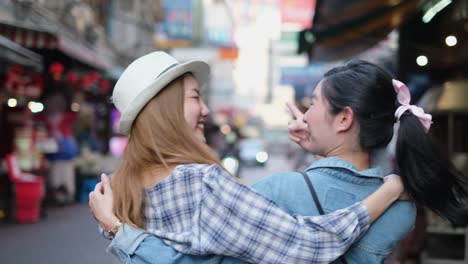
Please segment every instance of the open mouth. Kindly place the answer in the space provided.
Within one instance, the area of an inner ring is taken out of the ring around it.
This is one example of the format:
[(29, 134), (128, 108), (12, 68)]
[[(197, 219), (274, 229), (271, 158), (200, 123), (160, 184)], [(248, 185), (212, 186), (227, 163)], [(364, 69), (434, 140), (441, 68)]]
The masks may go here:
[(204, 131), (205, 123), (204, 121), (201, 121), (197, 123), (197, 129), (199, 129), (203, 131)]

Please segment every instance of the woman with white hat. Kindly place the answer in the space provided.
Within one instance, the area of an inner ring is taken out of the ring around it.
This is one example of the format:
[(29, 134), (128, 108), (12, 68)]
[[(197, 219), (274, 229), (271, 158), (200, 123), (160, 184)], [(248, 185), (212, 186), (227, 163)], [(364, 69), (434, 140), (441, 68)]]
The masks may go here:
[[(206, 63), (199, 61), (180, 63), (165, 52), (154, 52), (138, 59), (128, 66), (116, 84), (112, 98), (121, 115), (118, 131), (129, 136), (128, 144), (110, 185), (104, 175), (103, 180), (90, 195), (90, 207), (103, 228), (113, 236), (117, 233), (125, 236), (125, 232), (117, 232), (121, 229), (143, 228), (180, 252), (193, 255), (224, 255), (255, 263), (328, 263), (339, 257), (369, 228), (369, 224), (384, 212), (401, 194), (403, 190), (399, 177), (392, 176), (376, 191), (363, 201), (328, 215), (311, 217), (293, 216), (282, 210), (273, 202), (250, 188), (239, 183), (219, 165), (219, 161), (204, 142), (204, 123), (209, 110), (201, 99), (200, 88), (208, 79), (209, 67)], [(121, 252), (114, 252), (124, 258)]]

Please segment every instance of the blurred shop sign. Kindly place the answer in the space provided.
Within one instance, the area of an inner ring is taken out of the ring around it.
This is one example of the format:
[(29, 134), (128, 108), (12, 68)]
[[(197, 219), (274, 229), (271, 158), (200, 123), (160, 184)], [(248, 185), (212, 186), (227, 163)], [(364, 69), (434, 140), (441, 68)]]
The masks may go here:
[(175, 40), (159, 38), (156, 38), (155, 43), (156, 41), (156, 46), (161, 49), (179, 48), (190, 47), (192, 46), (192, 42), (187, 40)]
[(281, 28), (280, 41), (283, 43), (287, 43), (296, 45), (299, 35), (298, 37), (299, 32), (305, 28), (311, 28), (312, 26), (313, 17), (315, 13), (316, 1), (314, 0), (281, 0), (280, 4), (281, 16), (282, 30)]
[(164, 31), (170, 39), (180, 39), (191, 40), (193, 37), (193, 11), (192, 0), (164, 0), (164, 8), (165, 16), (163, 29)]
[(194, 21), (193, 12), (193, 0), (164, 0), (163, 3), (165, 17), (163, 22), (156, 25), (156, 32), (155, 37), (156, 45), (160, 48), (187, 47), (192, 45)]
[(297, 44), (297, 41), (299, 37), (299, 32), (305, 28), (312, 28), (312, 22), (315, 12), (316, 0), (281, 0), (281, 25), (282, 23), (281, 29), (280, 42), (286, 44), (294, 44), (294, 48)]
[(238, 49), (234, 48), (220, 48), (219, 51), (219, 58), (222, 60), (234, 60), (238, 58)]
[(297, 42), (299, 31), (295, 29), (283, 29), (280, 34), (280, 41), (283, 43), (291, 43), (296, 44)]
[(308, 28), (312, 27), (312, 21), (315, 11), (316, 0), (281, 0), (280, 3), (281, 16), (281, 20), (283, 24), (294, 24), (298, 25), (301, 29)]
[(208, 2), (205, 6), (205, 14), (210, 14), (204, 17), (206, 41), (210, 44), (217, 46), (226, 47), (234, 47), (233, 34), (233, 24), (231, 20), (231, 16), (230, 12), (225, 4), (221, 1), (214, 1), (212, 2)]
[(316, 66), (296, 67), (281, 67), (280, 71), (281, 73), (280, 84), (285, 85), (289, 85), (293, 86), (300, 85), (308, 85), (317, 83), (322, 77), (327, 67), (328, 66), (320, 64)]

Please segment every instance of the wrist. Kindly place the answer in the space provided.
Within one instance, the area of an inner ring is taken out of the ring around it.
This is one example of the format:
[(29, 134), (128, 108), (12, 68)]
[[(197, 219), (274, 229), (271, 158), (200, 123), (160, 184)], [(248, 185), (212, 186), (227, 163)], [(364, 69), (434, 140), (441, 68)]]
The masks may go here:
[(118, 220), (108, 231), (107, 229), (107, 233), (113, 238), (115, 238), (116, 235), (119, 231), (122, 226), (122, 223)]
[(385, 196), (393, 202), (397, 200), (398, 200), (402, 193), (402, 192), (403, 191), (389, 183), (383, 185), (382, 191), (385, 192)]
[(102, 228), (107, 232), (113, 236), (115, 236), (115, 234), (121, 226), (122, 224), (120, 220), (114, 215), (110, 217), (109, 217), (103, 222), (102, 223)]

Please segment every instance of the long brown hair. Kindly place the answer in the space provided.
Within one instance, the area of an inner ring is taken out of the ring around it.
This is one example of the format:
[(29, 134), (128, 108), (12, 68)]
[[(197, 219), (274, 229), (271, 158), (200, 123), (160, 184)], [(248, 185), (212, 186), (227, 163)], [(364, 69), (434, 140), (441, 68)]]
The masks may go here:
[(129, 139), (121, 161), (112, 179), (112, 187), (114, 195), (114, 211), (117, 217), (122, 221), (137, 227), (143, 227), (144, 221), (144, 199), (143, 172), (151, 167), (170, 168), (182, 164), (194, 163), (213, 164), (219, 164), (219, 161), (210, 148), (199, 140), (195, 138), (194, 134), (187, 124), (184, 117), (184, 75), (171, 82), (156, 96), (152, 98), (139, 114), (133, 124)]

